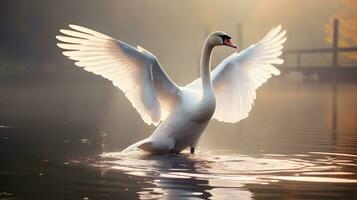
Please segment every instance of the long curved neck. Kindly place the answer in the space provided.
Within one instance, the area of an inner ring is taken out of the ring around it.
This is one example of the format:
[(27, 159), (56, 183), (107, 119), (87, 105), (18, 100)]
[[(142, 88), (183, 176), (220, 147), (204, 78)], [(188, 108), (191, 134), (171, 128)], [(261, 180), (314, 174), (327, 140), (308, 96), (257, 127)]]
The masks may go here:
[(202, 82), (203, 90), (203, 94), (207, 93), (208, 92), (212, 92), (213, 90), (210, 74), (210, 66), (211, 54), (214, 46), (208, 42), (208, 37), (205, 41), (202, 52), (200, 64), (200, 70)]

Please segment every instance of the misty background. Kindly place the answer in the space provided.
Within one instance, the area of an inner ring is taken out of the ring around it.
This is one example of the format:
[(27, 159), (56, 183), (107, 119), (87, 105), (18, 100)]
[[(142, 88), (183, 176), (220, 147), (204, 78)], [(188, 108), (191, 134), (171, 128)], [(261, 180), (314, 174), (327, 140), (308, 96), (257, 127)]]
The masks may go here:
[[(0, 6), (0, 126), (16, 127), (23, 145), (34, 139), (40, 145), (47, 146), (50, 139), (71, 142), (68, 137), (80, 143), (88, 142), (87, 138), (95, 138), (100, 147), (99, 141), (107, 140), (112, 149), (119, 150), (132, 143), (149, 135), (155, 128), (144, 124), (139, 115), (119, 89), (113, 87), (109, 81), (80, 69), (62, 55), (55, 38), (61, 28), (67, 28), (68, 24), (76, 24), (96, 30), (132, 45), (139, 45), (156, 55), (164, 69), (174, 81), (180, 85), (184, 85), (199, 77), (199, 62), (202, 45), (208, 31), (221, 30), (232, 35), (233, 41), (239, 46), (239, 51), (258, 41), (274, 26), (281, 24), (287, 31), (288, 38), (284, 49), (331, 47), (330, 35), (331, 19), (348, 15), (354, 15), (349, 1), (331, 0), (269, 0), (185, 1), (140, 1), (136, 0), (108, 1), (81, 0), (73, 1), (8, 1), (2, 0)], [(253, 143), (274, 138), (273, 132), (288, 130), (329, 130), (331, 122), (330, 100), (326, 100), (329, 86), (312, 86), (296, 85), (291, 89), (284, 81), (275, 79), (258, 90), (255, 105), (248, 118), (236, 124), (226, 124), (213, 121), (202, 138), (202, 145), (224, 148), (225, 141), (216, 140), (216, 132), (223, 131), (228, 135), (227, 141), (241, 141), (237, 146), (249, 147)], [(340, 101), (339, 123), (342, 128), (354, 127), (357, 120), (356, 108), (350, 106), (356, 103), (356, 94), (349, 92)], [(234, 51), (228, 48), (216, 48), (213, 54), (213, 67)], [(331, 56), (322, 56), (306, 60), (310, 62), (330, 63)], [(341, 90), (356, 91), (354, 86), (342, 86)], [(341, 45), (357, 46), (357, 43), (345, 42)], [(237, 35), (239, 23), (242, 28), (242, 36)], [(301, 117), (309, 112), (309, 117)], [(354, 58), (347, 57), (342, 59), (350, 60)], [(313, 124), (310, 119), (316, 119)]]

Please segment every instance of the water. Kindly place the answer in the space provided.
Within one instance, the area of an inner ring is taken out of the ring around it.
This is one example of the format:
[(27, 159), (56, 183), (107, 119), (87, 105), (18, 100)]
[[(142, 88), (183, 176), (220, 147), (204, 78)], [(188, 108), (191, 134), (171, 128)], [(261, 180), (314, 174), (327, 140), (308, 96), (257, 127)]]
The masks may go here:
[(353, 199), (357, 198), (357, 84), (338, 84), (335, 103), (333, 86), (329, 84), (281, 84), (281, 82), (273, 82), (259, 90), (256, 103), (248, 119), (236, 124), (226, 124), (213, 121), (203, 136), (195, 156), (186, 151), (179, 155), (171, 155), (151, 156), (141, 152), (123, 154), (118, 152), (128, 145), (148, 135), (153, 129), (145, 126), (131, 109), (125, 98), (113, 88), (105, 85), (71, 87), (67, 86), (8, 86), (1, 88), (0, 92), (7, 96), (0, 96), (1, 109), (0, 118), (0, 199), (169, 199)]

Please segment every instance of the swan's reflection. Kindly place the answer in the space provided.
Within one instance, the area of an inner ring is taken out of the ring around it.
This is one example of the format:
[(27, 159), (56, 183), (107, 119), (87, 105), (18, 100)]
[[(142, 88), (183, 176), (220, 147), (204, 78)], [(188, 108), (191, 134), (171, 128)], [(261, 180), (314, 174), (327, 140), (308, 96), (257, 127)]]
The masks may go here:
[(107, 153), (102, 155), (102, 159), (96, 165), (101, 168), (103, 177), (111, 177), (115, 173), (123, 173), (128, 176), (139, 177), (139, 188), (136, 193), (140, 199), (150, 199), (154, 198), (167, 199), (189, 198), (206, 199), (252, 199), (253, 195), (248, 186), (252, 184), (266, 185), (273, 182), (288, 181), (347, 183), (357, 183), (354, 172), (343, 171), (342, 166), (346, 163), (353, 161), (347, 157), (343, 158), (338, 157), (334, 158), (330, 155), (322, 154), (321, 157), (317, 157), (315, 152), (305, 155), (296, 154), (292, 156), (269, 154), (257, 156), (248, 156), (225, 152), (221, 153), (204, 151), (205, 153), (200, 152), (196, 155), (192, 156), (188, 154), (152, 156), (146, 155), (141, 152), (134, 152), (130, 154), (112, 153)]
[[(174, 175), (176, 174), (174, 172), (180, 171), (184, 171), (191, 174), (197, 173), (197, 163), (188, 156), (182, 156), (170, 155), (167, 157), (160, 157), (162, 158), (153, 157), (147, 158), (147, 159), (155, 162), (154, 168), (149, 167), (154, 171), (156, 176), (153, 181), (154, 187), (150, 188), (146, 188), (142, 191), (138, 192), (140, 199), (147, 199), (153, 197), (163, 199), (172, 199), (194, 197), (198, 198), (207, 199), (211, 196), (209, 192), (212, 188), (209, 184), (208, 180), (196, 178), (196, 177)], [(156, 193), (158, 195), (152, 195)]]
[[(252, 196), (250, 192), (243, 188), (244, 185), (237, 183), (227, 185), (228, 181), (223, 181), (221, 184), (219, 180), (208, 171), (211, 167), (209, 161), (200, 160), (196, 157), (187, 154), (177, 155), (147, 156), (140, 153), (136, 153), (129, 155), (125, 155), (118, 153), (103, 154), (104, 159), (115, 158), (114, 160), (103, 160), (102, 164), (106, 163), (107, 167), (103, 171), (102, 175), (104, 176), (110, 171), (116, 170), (120, 172), (123, 172), (128, 175), (144, 177), (148, 180), (146, 183), (150, 183), (150, 187), (143, 187), (141, 191), (137, 192), (140, 199), (150, 199), (154, 198), (167, 199), (176, 199), (181, 198), (185, 199), (189, 198), (204, 199), (225, 199), (224, 196), (228, 195), (231, 197), (246, 197), (243, 199), (251, 199)], [(125, 163), (123, 162), (125, 158)]]

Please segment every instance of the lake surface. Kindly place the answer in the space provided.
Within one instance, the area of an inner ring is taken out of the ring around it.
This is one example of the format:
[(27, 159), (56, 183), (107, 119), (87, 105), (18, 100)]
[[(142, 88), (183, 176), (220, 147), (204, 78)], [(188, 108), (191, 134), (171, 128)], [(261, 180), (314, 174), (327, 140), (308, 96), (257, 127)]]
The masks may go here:
[(178, 155), (149, 156), (142, 152), (120, 153), (122, 149), (134, 142), (148, 136), (154, 128), (146, 126), (119, 91), (107, 84), (91, 85), (52, 85), (40, 86), (8, 85), (0, 87), (0, 199), (203, 199), (357, 199), (357, 84), (339, 84), (334, 88), (332, 84), (324, 83), (286, 83), (282, 81), (273, 81), (258, 90), (257, 99), (249, 117), (236, 124), (227, 124), (213, 121), (202, 137), (196, 154), (191, 156), (187, 150)]

